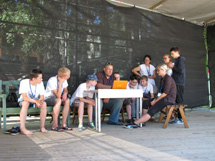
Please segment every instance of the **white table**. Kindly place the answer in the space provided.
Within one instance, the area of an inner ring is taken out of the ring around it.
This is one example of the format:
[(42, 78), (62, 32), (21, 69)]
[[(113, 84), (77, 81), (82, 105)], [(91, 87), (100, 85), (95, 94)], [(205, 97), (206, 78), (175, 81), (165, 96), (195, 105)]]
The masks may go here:
[[(95, 90), (85, 91), (87, 92), (91, 92), (95, 93), (95, 122), (96, 130), (99, 132), (101, 132), (101, 99), (106, 98), (137, 98), (137, 103), (136, 105), (137, 111), (140, 110), (137, 113), (137, 119), (142, 116), (142, 103), (143, 91), (140, 89), (134, 89), (130, 90), (124, 89), (97, 89), (99, 90)], [(142, 127), (142, 124), (140, 124), (140, 127)], [(139, 107), (141, 108), (138, 109), (138, 107)]]

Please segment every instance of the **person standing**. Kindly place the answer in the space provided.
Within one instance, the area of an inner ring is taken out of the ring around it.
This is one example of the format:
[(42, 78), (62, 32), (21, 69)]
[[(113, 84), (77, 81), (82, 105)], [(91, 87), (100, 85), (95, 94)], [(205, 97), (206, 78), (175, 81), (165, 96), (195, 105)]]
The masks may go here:
[[(173, 72), (172, 77), (175, 81), (177, 89), (176, 103), (179, 104), (183, 104), (184, 102), (183, 97), (184, 93), (185, 81), (185, 57), (181, 55), (180, 56), (180, 51), (178, 47), (172, 47), (170, 50), (171, 55), (175, 60), (174, 64), (170, 63), (168, 63), (168, 67), (172, 69)], [(183, 121), (180, 112), (178, 112), (178, 119), (171, 123), (183, 124)]]
[(145, 55), (143, 61), (144, 59), (144, 64), (142, 64), (132, 69), (132, 72), (136, 75), (140, 76), (140, 77), (144, 76), (144, 75), (148, 77), (148, 82), (153, 85), (153, 93), (157, 93), (157, 87), (155, 83), (155, 80), (154, 80), (156, 77), (155, 68), (151, 63), (150, 65), (151, 61), (151, 56), (149, 55)]

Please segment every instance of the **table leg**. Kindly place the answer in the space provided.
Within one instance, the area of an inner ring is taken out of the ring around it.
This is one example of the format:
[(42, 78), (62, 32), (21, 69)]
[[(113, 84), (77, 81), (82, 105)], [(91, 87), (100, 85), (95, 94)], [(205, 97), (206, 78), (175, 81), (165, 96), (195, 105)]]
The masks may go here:
[(96, 131), (98, 131), (98, 100), (97, 93), (95, 93), (95, 119)]
[(137, 99), (136, 106), (136, 118), (139, 119), (139, 99), (137, 97), (136, 101)]
[(98, 132), (101, 132), (101, 109), (100, 111), (101, 104), (101, 100), (98, 96)]
[[(142, 116), (142, 98), (140, 96), (139, 101), (139, 112), (141, 118)], [(142, 123), (140, 123), (140, 127), (142, 127)]]
[(3, 103), (3, 119), (4, 131), (6, 131), (7, 130), (6, 125), (6, 109), (7, 111), (6, 106), (6, 95), (2, 97), (4, 98), (2, 99)]

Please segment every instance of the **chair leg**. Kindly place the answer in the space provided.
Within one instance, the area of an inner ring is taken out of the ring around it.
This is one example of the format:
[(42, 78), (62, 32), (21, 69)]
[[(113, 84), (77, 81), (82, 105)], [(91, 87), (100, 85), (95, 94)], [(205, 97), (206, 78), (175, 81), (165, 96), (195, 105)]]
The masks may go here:
[(104, 122), (105, 114), (105, 108), (103, 106), (102, 117), (102, 122)]
[(161, 110), (160, 117), (158, 121), (160, 123), (162, 123), (163, 118), (164, 114), (165, 110), (166, 112), (166, 106), (165, 108)]
[(174, 107), (171, 107), (169, 110), (166, 120), (163, 126), (163, 128), (166, 128), (169, 122), (171, 116), (174, 109)]
[(186, 117), (184, 113), (184, 112), (183, 108), (184, 110), (184, 106), (180, 106), (179, 109), (181, 115), (184, 123), (184, 127), (187, 128), (189, 128), (188, 123)]
[(121, 114), (123, 123), (125, 123), (125, 119), (124, 114), (125, 112), (123, 106), (122, 106), (121, 110)]
[(74, 124), (75, 117), (76, 113), (76, 106), (73, 106), (73, 113), (72, 124)]

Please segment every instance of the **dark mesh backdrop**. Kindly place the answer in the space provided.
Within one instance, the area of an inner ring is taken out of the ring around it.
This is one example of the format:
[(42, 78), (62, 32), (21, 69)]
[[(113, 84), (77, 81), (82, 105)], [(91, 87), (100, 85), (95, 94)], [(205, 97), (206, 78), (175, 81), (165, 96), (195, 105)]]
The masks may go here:
[(211, 26), (207, 28), (208, 48), (209, 52), (208, 50), (209, 56), (209, 63), (208, 63), (210, 74), (210, 86), (212, 98), (212, 106), (215, 106), (215, 60), (214, 62), (215, 58), (215, 26)]
[[(135, 8), (120, 8), (112, 5), (101, 0), (48, 0), (44, 1), (10, 0), (1, 0), (0, 21), (1, 32), (0, 39), (0, 52), (1, 74), (0, 79), (5, 80), (26, 78), (31, 68), (39, 68), (43, 70), (44, 81), (57, 73), (58, 68), (65, 66), (71, 69), (72, 73), (69, 82), (69, 89), (71, 93), (75, 90), (80, 83), (84, 81), (87, 75), (103, 70), (104, 64), (108, 62), (114, 63), (114, 71), (120, 72), (123, 79), (129, 79), (132, 68), (144, 62), (142, 60), (145, 54), (152, 55), (152, 63), (155, 67), (162, 62), (162, 56), (167, 53), (172, 46), (178, 46), (181, 50), (181, 54), (185, 56), (186, 60), (186, 73), (185, 102), (191, 107), (208, 104), (208, 96), (207, 83), (205, 69), (205, 52), (203, 37), (203, 28), (195, 25), (157, 14)], [(157, 77), (155, 82), (159, 83), (159, 77)]]

